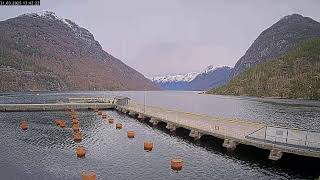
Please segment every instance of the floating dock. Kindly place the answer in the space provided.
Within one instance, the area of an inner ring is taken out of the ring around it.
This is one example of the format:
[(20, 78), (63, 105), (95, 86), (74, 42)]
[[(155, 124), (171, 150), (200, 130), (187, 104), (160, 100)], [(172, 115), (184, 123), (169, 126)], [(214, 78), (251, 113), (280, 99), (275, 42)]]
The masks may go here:
[(258, 148), (270, 150), (269, 160), (278, 160), (282, 158), (283, 153), (288, 153), (305, 156), (320, 158), (320, 132), (286, 128), (269, 126), (265, 124), (235, 119), (229, 119), (204, 115), (196, 114), (189, 112), (183, 112), (176, 110), (172, 110), (159, 107), (146, 106), (132, 102), (125, 105), (115, 105), (115, 109), (132, 117), (135, 118), (148, 121), (154, 125), (156, 125), (160, 122), (166, 123), (166, 128), (173, 132), (178, 128), (182, 128), (190, 130), (189, 136), (192, 137), (196, 140), (200, 139), (202, 136), (207, 135), (222, 139), (224, 140), (222, 146), (230, 150), (235, 150), (238, 144), (243, 144), (253, 146)]

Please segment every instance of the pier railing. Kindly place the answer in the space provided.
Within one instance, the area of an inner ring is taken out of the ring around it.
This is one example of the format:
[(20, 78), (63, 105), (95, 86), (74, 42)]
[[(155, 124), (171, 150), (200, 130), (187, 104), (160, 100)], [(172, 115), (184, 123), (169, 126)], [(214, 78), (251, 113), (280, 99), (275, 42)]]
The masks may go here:
[(253, 139), (253, 140), (262, 141), (267, 143), (271, 143), (280, 145), (289, 146), (300, 148), (302, 148), (314, 151), (320, 151), (320, 132), (304, 130), (297, 129), (293, 129), (280, 127), (267, 126), (257, 130), (246, 136), (246, 138)]
[(253, 140), (276, 145), (286, 146), (299, 148), (306, 149), (309, 151), (320, 151), (320, 132), (310, 131), (304, 130), (279, 127), (267, 126), (266, 124), (235, 119), (230, 119), (221, 117), (217, 117), (206, 115), (197, 114), (189, 112), (184, 112), (177, 110), (172, 110), (160, 107), (148, 106), (131, 101), (126, 107), (127, 109), (132, 110), (139, 113), (147, 114), (160, 119), (170, 122), (203, 130), (212, 133), (221, 135), (227, 137), (233, 137), (237, 139), (244, 140)]

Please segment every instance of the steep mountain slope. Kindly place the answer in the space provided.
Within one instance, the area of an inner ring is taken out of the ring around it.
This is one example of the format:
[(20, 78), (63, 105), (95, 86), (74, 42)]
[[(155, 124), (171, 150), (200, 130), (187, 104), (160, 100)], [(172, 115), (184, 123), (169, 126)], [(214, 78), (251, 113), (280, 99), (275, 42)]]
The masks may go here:
[(299, 98), (320, 100), (320, 38), (314, 38), (301, 42), (299, 46), (282, 57), (274, 59), (250, 69), (231, 80), (228, 85), (218, 88), (210, 90), (209, 93), (218, 94), (231, 95), (262, 96), (290, 98)]
[(160, 76), (155, 77), (151, 79), (154, 83), (159, 85), (162, 89), (171, 90), (186, 90), (190, 89), (189, 86), (190, 81), (191, 81), (199, 74), (196, 72), (190, 72), (192, 73), (174, 75)]
[(215, 68), (212, 66), (208, 66), (203, 72), (198, 74), (190, 83), (190, 89), (193, 90), (206, 90), (224, 85), (228, 82), (230, 74), (232, 69), (231, 68), (226, 66)]
[(297, 14), (286, 16), (270, 27), (261, 33), (258, 37), (236, 64), (233, 71), (231, 75), (232, 78), (240, 74), (246, 70), (257, 65), (265, 62), (268, 60), (273, 59), (279, 57), (295, 47), (297, 43), (303, 40), (311, 38), (320, 36), (320, 23), (308, 17), (304, 17)]
[(103, 50), (100, 45), (89, 31), (77, 25), (73, 22), (69, 20), (59, 18), (53, 12), (44, 12), (42, 13), (34, 13), (22, 15), (5, 21), (0, 22), (0, 91), (23, 91), (46, 90), (141, 90), (145, 89), (150, 90), (159, 88), (138, 72), (126, 65)]
[(198, 91), (207, 90), (214, 87), (218, 87), (227, 83), (229, 79), (230, 71), (231, 73), (231, 68), (226, 66), (216, 68), (211, 65), (207, 67), (202, 71), (198, 73), (197, 72), (193, 72), (181, 75), (163, 76), (155, 77), (151, 79), (154, 83), (158, 84), (162, 89), (171, 90), (196, 90)]

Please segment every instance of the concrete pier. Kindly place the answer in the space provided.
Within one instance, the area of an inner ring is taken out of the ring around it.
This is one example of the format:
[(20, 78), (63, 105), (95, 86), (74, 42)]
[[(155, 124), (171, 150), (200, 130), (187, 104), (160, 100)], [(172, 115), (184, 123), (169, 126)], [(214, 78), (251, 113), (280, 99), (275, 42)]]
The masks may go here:
[(121, 113), (127, 114), (128, 111), (124, 108), (123, 107), (121, 111), (123, 112)]
[(202, 135), (199, 131), (193, 130), (191, 130), (189, 136), (193, 138), (195, 139), (193, 140), (199, 140), (200, 139)]
[(129, 111), (128, 115), (132, 117), (134, 117), (138, 114), (134, 111)]
[(143, 114), (139, 113), (138, 112), (138, 117), (137, 118), (142, 120), (146, 118)]
[(167, 123), (166, 128), (172, 132), (175, 131), (177, 127), (176, 126), (174, 123)]
[(159, 122), (159, 120), (155, 118), (152, 118), (148, 121), (154, 125), (152, 126), (156, 126)]
[(262, 123), (258, 123), (236, 119), (230, 119), (197, 114), (175, 110), (167, 109), (161, 107), (147, 106), (135, 103), (136, 102), (131, 102), (127, 105), (121, 107), (130, 111), (129, 115), (135, 117), (138, 113), (140, 117), (144, 116), (150, 118), (149, 122), (156, 126), (160, 121), (167, 123), (166, 128), (171, 131), (175, 131), (177, 127), (184, 128), (190, 130), (189, 136), (194, 138), (195, 140), (200, 139), (203, 135), (212, 136), (224, 140), (222, 146), (230, 150), (235, 150), (238, 144), (243, 144), (256, 147), (258, 148), (270, 150), (270, 154), (269, 159), (273, 160), (277, 160), (281, 159), (283, 153), (288, 153), (305, 156), (320, 158), (320, 132), (285, 128), (286, 127), (271, 127)]
[(231, 151), (235, 150), (236, 147), (238, 143), (234, 140), (230, 139), (224, 139), (223, 145), (221, 145), (229, 150), (233, 150)]
[(29, 111), (62, 111), (67, 109), (82, 110), (88, 110), (89, 108), (94, 109), (92, 108), (105, 109), (113, 109), (114, 105), (110, 103), (51, 103), (49, 104), (0, 104), (0, 111), (3, 112), (10, 112)]
[(275, 160), (274, 161), (281, 159), (281, 158), (283, 154), (283, 152), (281, 150), (277, 149), (271, 149), (270, 152), (270, 154), (268, 158), (271, 160)]

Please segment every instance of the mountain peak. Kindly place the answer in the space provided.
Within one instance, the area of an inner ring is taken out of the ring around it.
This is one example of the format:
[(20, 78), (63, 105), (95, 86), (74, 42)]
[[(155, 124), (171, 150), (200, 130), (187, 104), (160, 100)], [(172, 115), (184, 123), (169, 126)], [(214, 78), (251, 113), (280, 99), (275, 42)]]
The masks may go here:
[(70, 28), (72, 29), (76, 29), (74, 28), (79, 26), (78, 25), (70, 20), (69, 19), (65, 19), (58, 16), (53, 12), (51, 11), (42, 11), (38, 12), (30, 13), (23, 14), (17, 17), (24, 17), (41, 18), (51, 20), (56, 20), (62, 22)]
[(305, 17), (299, 14), (294, 13), (294, 14), (284, 16), (282, 19), (292, 19), (295, 18), (293, 19), (299, 18), (303, 18)]
[(320, 37), (320, 23), (308, 17), (305, 17), (299, 14), (292, 14), (282, 18), (277, 22), (262, 32), (253, 43), (246, 52), (239, 60), (236, 64), (232, 73), (231, 77), (235, 77), (243, 72), (247, 69), (253, 67), (257, 65), (281, 56), (290, 50), (291, 50), (300, 42), (311, 38)]
[(293, 14), (285, 16), (278, 21), (278, 23), (289, 23), (287, 24), (294, 23), (310, 22), (316, 22), (316, 21), (308, 17), (305, 17), (299, 14)]
[(20, 17), (22, 16), (37, 17), (52, 19), (63, 19), (59, 17), (53, 12), (51, 11), (41, 11), (39, 12), (28, 13), (20, 15)]
[(0, 91), (53, 90), (128, 90), (157, 89), (159, 88), (141, 74), (106, 52), (102, 48), (98, 41), (95, 40), (93, 35), (86, 29), (69, 20), (58, 17), (55, 13), (48, 11), (32, 13), (26, 14), (0, 22), (0, 66), (9, 67), (4, 70), (0, 68), (0, 86)]
[(181, 74), (171, 75), (161, 76), (153, 77), (151, 80), (154, 82), (158, 82), (156, 83), (163, 82), (161, 83), (168, 82), (189, 82), (193, 80), (198, 74), (197, 72), (189, 72), (191, 73)]

